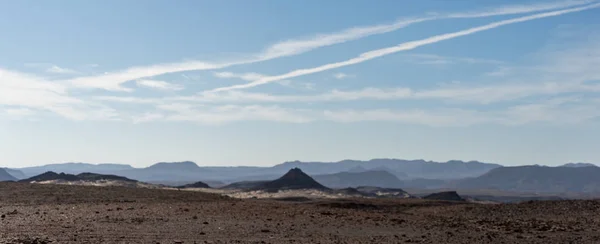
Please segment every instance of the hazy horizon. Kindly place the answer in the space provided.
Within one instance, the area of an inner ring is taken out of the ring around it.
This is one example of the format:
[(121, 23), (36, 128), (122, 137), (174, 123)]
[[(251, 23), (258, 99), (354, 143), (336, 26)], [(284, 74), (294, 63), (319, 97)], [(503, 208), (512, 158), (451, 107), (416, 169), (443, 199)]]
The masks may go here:
[(362, 161), (366, 162), (371, 160), (386, 159), (414, 161), (420, 161), (440, 163), (446, 163), (450, 161), (461, 161), (465, 163), (476, 162), (490, 164), (496, 164), (504, 166), (527, 166), (536, 165), (554, 167), (569, 164), (578, 164), (580, 163), (597, 165), (596, 163), (590, 162), (568, 162), (561, 164), (554, 165), (536, 164), (510, 165), (506, 165), (499, 163), (479, 161), (480, 160), (462, 160), (456, 159), (441, 161), (421, 159), (385, 158), (374, 158), (370, 159), (346, 159), (334, 161), (305, 160), (290, 160), (272, 164), (258, 165), (236, 164), (220, 164), (216, 165), (204, 164), (190, 160), (176, 161), (159, 161), (151, 163), (139, 165), (131, 164), (123, 162), (104, 162), (94, 163), (77, 161), (53, 163), (35, 164), (26, 166), (12, 167), (8, 167), (0, 164), (0, 168), (10, 168), (17, 169), (50, 165), (69, 164), (79, 164), (102, 165), (109, 165), (113, 164), (118, 165), (128, 165), (134, 168), (145, 168), (160, 163), (181, 163), (190, 162), (194, 163), (200, 167), (271, 167), (282, 164), (291, 162), (314, 163), (338, 163), (344, 161)]
[(331, 1), (183, 1), (175, 4), (165, 1), (139, 2), (110, 0), (73, 2), (7, 1), (0, 8), (0, 32), (5, 33), (0, 43), (0, 166), (14, 168), (69, 162), (130, 164), (135, 167), (144, 167), (159, 162), (193, 161), (202, 166), (269, 166), (293, 160), (334, 162), (346, 159), (367, 160), (375, 158), (422, 159), (429, 161), (472, 160), (509, 166), (537, 164), (555, 166), (573, 162), (600, 163), (600, 95), (600, 0), (458, 1), (353, 1), (342, 3)]

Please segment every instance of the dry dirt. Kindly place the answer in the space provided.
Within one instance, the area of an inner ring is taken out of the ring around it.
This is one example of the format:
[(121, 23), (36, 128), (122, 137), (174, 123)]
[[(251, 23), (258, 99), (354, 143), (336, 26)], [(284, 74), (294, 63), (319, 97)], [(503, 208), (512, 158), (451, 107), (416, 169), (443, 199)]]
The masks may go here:
[(115, 187), (48, 185), (17, 183), (0, 183), (0, 243), (470, 243), (600, 243), (600, 201), (555, 201), (492, 205), (430, 201), (415, 199), (354, 199), (350, 200), (328, 199), (313, 201), (249, 199), (233, 199), (203, 192)]

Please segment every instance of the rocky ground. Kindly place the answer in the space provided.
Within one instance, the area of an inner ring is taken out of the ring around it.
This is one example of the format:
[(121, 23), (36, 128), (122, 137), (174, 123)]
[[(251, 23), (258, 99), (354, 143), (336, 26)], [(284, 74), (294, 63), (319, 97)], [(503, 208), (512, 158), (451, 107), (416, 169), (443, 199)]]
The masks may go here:
[(496, 204), (492, 205), (412, 199), (334, 199), (312, 200), (288, 198), (279, 200), (257, 199), (234, 199), (208, 193), (188, 191), (106, 187), (30, 184), (24, 183), (0, 183), (0, 243), (470, 243), (600, 243), (600, 200), (527, 202), (518, 204)]

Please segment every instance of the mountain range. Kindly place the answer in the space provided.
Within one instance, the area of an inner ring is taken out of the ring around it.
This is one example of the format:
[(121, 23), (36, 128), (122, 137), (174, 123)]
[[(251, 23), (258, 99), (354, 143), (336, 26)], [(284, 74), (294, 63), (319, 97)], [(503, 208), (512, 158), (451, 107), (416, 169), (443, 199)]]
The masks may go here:
[(593, 166), (581, 167), (559, 167), (537, 166), (519, 166), (515, 167), (505, 167), (494, 169), (487, 173), (478, 177), (465, 179), (458, 181), (454, 187), (461, 189), (493, 189), (509, 191), (552, 193), (572, 192), (591, 193), (600, 193), (600, 167)]
[(320, 184), (329, 188), (341, 188), (367, 186), (390, 188), (419, 189), (491, 189), (521, 192), (546, 192), (550, 193), (565, 192), (600, 193), (600, 168), (592, 164), (584, 163), (571, 163), (555, 167), (534, 165), (530, 166), (502, 167), (501, 165), (478, 162), (449, 161), (442, 163), (420, 160), (375, 159), (367, 161), (347, 160), (332, 163), (292, 161), (269, 167), (201, 167), (193, 162), (161, 162), (145, 168), (135, 168), (129, 165), (111, 164), (95, 164), (77, 163), (56, 164), (16, 169), (0, 169), (0, 180), (18, 180), (50, 171), (69, 174), (80, 174), (86, 172), (91, 172), (99, 174), (116, 175), (144, 182), (165, 184), (171, 182), (183, 185), (201, 181), (215, 187), (208, 182), (217, 182), (221, 185), (230, 184), (252, 187), (268, 181), (274, 180), (292, 169), (298, 168), (310, 175)]
[(367, 161), (347, 160), (329, 163), (317, 162), (303, 162), (297, 161), (287, 162), (271, 167), (201, 167), (193, 162), (177, 162), (171, 163), (161, 162), (145, 168), (135, 168), (129, 165), (115, 164), (98, 164), (76, 163), (52, 164), (41, 166), (12, 169), (19, 171), (23, 174), (15, 177), (20, 179), (37, 175), (49, 171), (77, 174), (87, 172), (119, 175), (142, 181), (157, 182), (176, 181), (180, 182), (215, 181), (232, 182), (246, 180), (261, 180), (274, 179), (294, 168), (302, 168), (305, 173), (312, 175), (319, 175), (334, 174), (349, 171), (357, 172), (364, 171), (386, 171), (402, 179), (418, 178), (441, 179), (457, 179), (467, 177), (475, 177), (483, 174), (490, 170), (502, 166), (497, 164), (491, 164), (474, 161), (467, 162), (459, 161), (450, 161), (442, 163), (420, 160), (374, 159)]

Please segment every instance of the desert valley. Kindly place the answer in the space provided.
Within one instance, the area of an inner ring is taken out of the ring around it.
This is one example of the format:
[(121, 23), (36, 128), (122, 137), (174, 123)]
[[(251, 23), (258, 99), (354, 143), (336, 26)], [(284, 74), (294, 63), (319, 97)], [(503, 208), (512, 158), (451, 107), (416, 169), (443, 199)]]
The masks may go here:
[[(444, 163), (396, 160), (373, 160), (369, 162), (345, 161), (334, 163), (313, 163), (291, 162), (269, 168), (201, 167), (192, 162), (162, 163), (143, 169), (137, 169), (123, 165), (62, 164), (41, 167), (3, 170), (2, 174), (6, 182), (0, 183), (0, 243), (378, 243), (598, 243), (600, 239), (600, 201), (596, 200), (597, 179), (590, 176), (599, 168), (585, 164), (570, 164), (559, 167), (529, 166), (519, 167), (520, 176), (510, 167), (474, 162), (453, 161)], [(577, 175), (577, 181), (562, 181), (563, 174)], [(153, 172), (152, 168), (159, 168), (160, 175)], [(410, 175), (416, 175), (429, 178), (414, 178)]]

